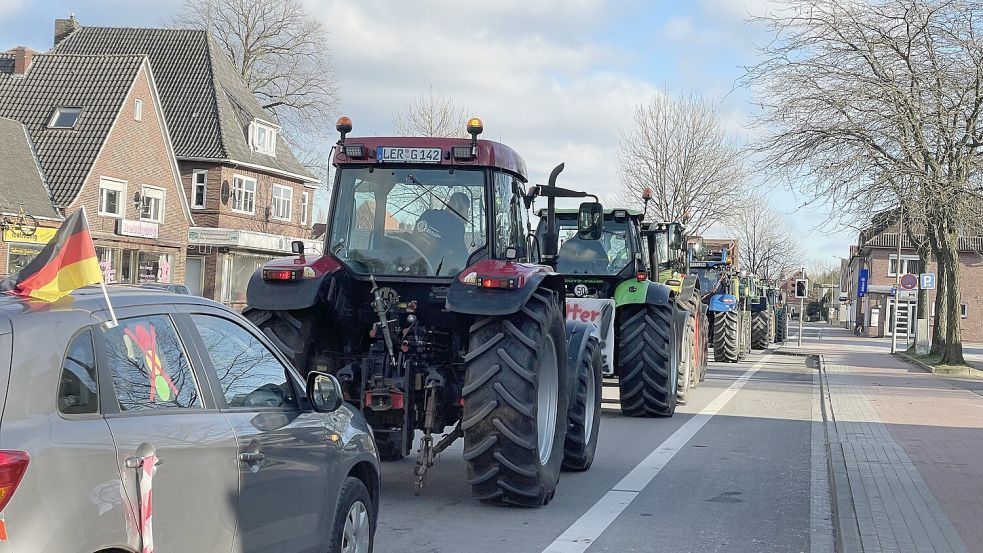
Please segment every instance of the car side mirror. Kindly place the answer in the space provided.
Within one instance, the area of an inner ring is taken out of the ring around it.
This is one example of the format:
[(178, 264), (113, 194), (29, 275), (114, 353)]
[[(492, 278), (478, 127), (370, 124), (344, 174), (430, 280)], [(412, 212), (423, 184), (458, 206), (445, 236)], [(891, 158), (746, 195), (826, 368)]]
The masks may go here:
[(299, 240), (295, 240), (291, 242), (291, 249), (293, 254), (303, 257), (305, 252), (305, 246), (303, 241)]
[(335, 376), (321, 372), (313, 371), (308, 374), (306, 391), (308, 399), (316, 412), (329, 413), (335, 411), (340, 408), (343, 402), (343, 392), (340, 383)]
[(603, 229), (603, 208), (601, 204), (597, 202), (585, 202), (580, 205), (578, 216), (578, 238), (585, 240), (598, 240), (601, 238)]

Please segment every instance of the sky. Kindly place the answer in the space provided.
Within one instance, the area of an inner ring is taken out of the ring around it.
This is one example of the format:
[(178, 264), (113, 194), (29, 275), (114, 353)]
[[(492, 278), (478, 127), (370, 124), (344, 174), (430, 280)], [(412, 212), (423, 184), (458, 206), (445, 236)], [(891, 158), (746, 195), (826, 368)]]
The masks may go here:
[[(484, 138), (505, 142), (525, 157), (531, 183), (544, 182), (556, 163), (567, 163), (558, 184), (603, 195), (615, 193), (619, 186), (617, 154), (620, 136), (632, 129), (634, 108), (656, 95), (694, 92), (716, 102), (728, 132), (744, 140), (751, 136), (749, 125), (755, 109), (747, 91), (737, 85), (745, 66), (755, 63), (758, 47), (769, 39), (762, 29), (746, 22), (747, 15), (767, 10), (767, 0), (497, 0), (490, 2), (450, 2), (435, 0), (304, 0), (309, 12), (326, 24), (340, 91), (339, 113), (353, 118), (355, 135), (391, 135), (393, 113), (423, 93), (431, 85), (484, 120)], [(51, 47), (53, 20), (74, 13), (82, 25), (119, 26), (159, 26), (180, 9), (181, 0), (0, 0), (0, 50), (23, 44), (43, 51)], [(827, 205), (804, 206), (794, 184), (766, 186), (752, 179), (751, 186), (759, 186), (771, 205), (785, 216), (804, 252), (803, 264), (832, 264), (836, 257), (848, 255), (849, 244), (857, 239), (854, 231), (829, 221)]]

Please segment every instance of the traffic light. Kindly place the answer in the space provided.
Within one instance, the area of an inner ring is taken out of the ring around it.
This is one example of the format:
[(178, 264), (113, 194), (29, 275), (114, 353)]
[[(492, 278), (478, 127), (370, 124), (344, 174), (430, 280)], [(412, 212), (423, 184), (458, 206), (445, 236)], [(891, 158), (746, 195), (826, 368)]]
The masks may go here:
[(795, 284), (795, 299), (802, 299), (807, 298), (808, 284), (808, 279), (796, 279)]

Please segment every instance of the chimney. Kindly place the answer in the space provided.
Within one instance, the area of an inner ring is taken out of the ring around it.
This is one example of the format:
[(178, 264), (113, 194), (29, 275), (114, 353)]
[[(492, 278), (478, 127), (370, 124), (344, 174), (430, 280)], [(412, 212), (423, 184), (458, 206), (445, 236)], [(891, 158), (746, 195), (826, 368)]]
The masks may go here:
[(80, 28), (80, 26), (73, 13), (72, 13), (68, 19), (56, 19), (54, 26), (54, 46), (57, 46), (60, 42), (71, 34), (76, 30)]
[(33, 57), (36, 52), (29, 48), (22, 46), (18, 46), (9, 51), (14, 55), (14, 75), (25, 75), (31, 65)]

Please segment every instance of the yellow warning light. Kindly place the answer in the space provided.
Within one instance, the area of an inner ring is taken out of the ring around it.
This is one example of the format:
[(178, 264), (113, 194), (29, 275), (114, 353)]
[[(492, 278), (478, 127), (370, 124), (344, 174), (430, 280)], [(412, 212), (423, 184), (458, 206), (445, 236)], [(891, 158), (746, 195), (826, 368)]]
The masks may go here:
[(341, 133), (346, 133), (351, 132), (353, 126), (352, 122), (350, 118), (346, 116), (341, 116), (337, 121), (336, 126), (336, 130)]
[(334, 433), (330, 434), (329, 438), (331, 442), (337, 442), (340, 440), (340, 436), (337, 434)]
[(483, 132), (483, 123), (479, 118), (475, 117), (468, 120), (467, 125), (467, 132), (474, 137), (475, 137)]

